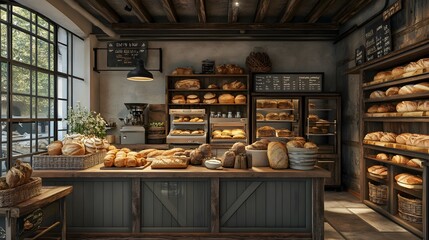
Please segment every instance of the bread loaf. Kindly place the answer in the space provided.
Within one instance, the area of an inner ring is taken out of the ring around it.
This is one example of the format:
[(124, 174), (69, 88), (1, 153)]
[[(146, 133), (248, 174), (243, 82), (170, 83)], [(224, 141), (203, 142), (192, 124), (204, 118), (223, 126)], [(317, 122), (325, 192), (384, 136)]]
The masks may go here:
[(422, 178), (420, 176), (416, 176), (406, 173), (402, 173), (395, 176), (395, 180), (398, 182), (407, 184), (412, 185), (421, 185), (422, 183)]
[(396, 138), (396, 142), (400, 144), (406, 144), (408, 139), (411, 138), (409, 137), (413, 135), (410, 133), (401, 133), (403, 134), (399, 134)]
[(106, 155), (103, 160), (104, 160), (104, 166), (107, 167), (112, 167), (114, 166), (114, 162), (116, 155), (114, 154), (106, 154)]
[(399, 88), (397, 87), (391, 87), (387, 89), (385, 93), (386, 96), (393, 96), (398, 94), (399, 90)]
[(408, 166), (417, 168), (421, 168), (423, 167), (422, 162), (422, 160), (415, 158), (411, 159), (405, 164)]
[(223, 154), (222, 161), (222, 166), (225, 167), (230, 168), (234, 167), (236, 153), (232, 150), (228, 150)]
[(414, 87), (414, 93), (419, 93), (428, 92), (429, 90), (429, 83), (427, 82), (424, 82), (416, 84), (412, 87)]
[(373, 99), (374, 98), (379, 98), (386, 97), (386, 95), (384, 91), (376, 90), (378, 91), (374, 91), (370, 94), (369, 98)]
[(221, 94), (218, 99), (218, 102), (222, 104), (234, 104), (235, 102), (235, 97), (230, 94)]
[(164, 150), (157, 150), (149, 152), (146, 156), (148, 158), (153, 158), (159, 156), (161, 156), (163, 154)]
[(305, 142), (306, 141), (292, 140), (287, 142), (287, 147), (300, 148), (304, 148)]
[(186, 102), (185, 96), (183, 95), (174, 95), (172, 98), (172, 103), (177, 104), (185, 104)]
[(70, 142), (63, 145), (62, 150), (62, 154), (65, 155), (69, 156), (76, 155), (84, 155), (85, 153), (85, 148), (83, 144), (76, 142)]
[(279, 114), (277, 113), (270, 113), (266, 114), (265, 118), (267, 119), (265, 120), (279, 120)]
[(369, 173), (381, 176), (387, 176), (387, 174), (388, 172), (386, 167), (384, 166), (379, 165), (376, 165), (369, 167), (367, 170)]
[(246, 89), (246, 85), (245, 84), (241, 82), (236, 80), (237, 81), (234, 81), (230, 83), (226, 83), (222, 85), (222, 89), (225, 90), (233, 90), (242, 89)]
[(143, 158), (146, 158), (148, 154), (152, 152), (157, 151), (157, 149), (150, 148), (152, 149), (146, 149), (139, 151), (139, 152)]
[(404, 67), (404, 71), (405, 73), (414, 72), (422, 68), (415, 62), (411, 62)]
[(183, 79), (185, 80), (180, 80), (175, 82), (175, 89), (200, 89), (200, 81), (197, 79)]
[(292, 132), (288, 129), (280, 129), (275, 131), (277, 132), (277, 137), (288, 137), (292, 136)]
[(379, 72), (374, 76), (373, 80), (376, 81), (383, 81), (383, 80), (391, 78), (392, 74), (390, 71), (381, 71), (383, 72)]
[(258, 100), (257, 103), (257, 108), (277, 108), (277, 101), (273, 100)]
[(259, 121), (264, 121), (265, 119), (264, 115), (258, 112), (257, 114), (256, 112), (256, 120)]
[(417, 103), (412, 101), (403, 101), (399, 103), (398, 103), (396, 107), (397, 112), (409, 112), (416, 111), (417, 109)]
[(276, 136), (276, 132), (275, 128), (274, 128), (270, 126), (264, 126), (257, 129), (258, 138), (259, 137), (274, 137)]
[(404, 67), (402, 66), (401, 66), (394, 68), (392, 71), (392, 77), (394, 78), (398, 78), (402, 77), (402, 76), (404, 72)]
[(423, 101), (418, 101), (417, 106), (417, 110), (420, 111), (429, 111), (429, 101), (427, 100)]
[(394, 104), (388, 103), (386, 104), (382, 104), (378, 106), (377, 111), (379, 113), (395, 112), (396, 110), (396, 106), (392, 105)]
[(400, 155), (396, 155), (392, 157), (391, 161), (398, 164), (403, 164), (403, 165), (407, 164), (410, 159), (404, 156)]
[(154, 159), (151, 164), (151, 168), (154, 169), (174, 169), (187, 168), (188, 164), (188, 162), (186, 158), (177, 157), (167, 156), (161, 156)]
[(385, 133), (380, 139), (381, 142), (386, 142), (395, 143), (396, 141), (397, 134), (393, 133)]
[(375, 132), (367, 133), (364, 138), (366, 140), (368, 140), (379, 141), (380, 139), (384, 134), (385, 133), (378, 131), (380, 132)]
[(399, 95), (405, 95), (414, 93), (415, 91), (414, 85), (406, 85), (402, 87), (401, 87), (398, 92)]
[(61, 141), (55, 141), (51, 142), (47, 147), (48, 153), (48, 155), (61, 155), (62, 153), (62, 149), (63, 145)]
[(245, 100), (247, 99), (245, 95), (240, 94), (236, 96), (234, 100), (234, 103), (237, 104), (246, 104), (247, 101)]
[(372, 106), (368, 108), (367, 112), (370, 113), (374, 113), (378, 112), (378, 107), (380, 106), (376, 105), (372, 105)]
[(309, 114), (308, 116), (308, 120), (311, 122), (316, 122), (320, 119), (319, 118), (317, 115), (313, 114)]
[(289, 164), (288, 157), (288, 155), (286, 147), (282, 143), (278, 142), (270, 142), (268, 145), (267, 154), (270, 167), (274, 169), (283, 169), (288, 168)]
[(277, 107), (281, 109), (293, 109), (294, 107), (292, 101), (288, 100), (278, 100), (277, 103)]
[(307, 142), (304, 144), (304, 148), (311, 149), (317, 149), (317, 145), (315, 143), (311, 142)]
[(424, 58), (419, 60), (418, 59), (417, 63), (420, 67), (424, 69), (429, 68), (429, 58)]
[(246, 149), (251, 150), (267, 150), (268, 145), (270, 141), (267, 139), (263, 139), (256, 141), (250, 145), (246, 147)]
[(210, 89), (218, 89), (218, 86), (215, 84), (209, 84), (207, 88)]
[(379, 153), (376, 155), (376, 159), (383, 160), (389, 160), (389, 156), (388, 158), (387, 154), (383, 153)]
[(196, 95), (194, 94), (190, 94), (192, 95), (188, 95), (186, 101), (186, 103), (193, 104), (199, 103), (200, 102), (200, 98)]

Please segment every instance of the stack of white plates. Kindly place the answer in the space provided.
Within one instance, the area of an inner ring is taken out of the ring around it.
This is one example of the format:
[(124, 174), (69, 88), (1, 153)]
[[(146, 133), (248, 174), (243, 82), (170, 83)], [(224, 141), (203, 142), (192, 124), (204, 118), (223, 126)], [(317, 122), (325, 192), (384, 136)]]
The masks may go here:
[(318, 149), (295, 148), (289, 147), (288, 147), (288, 152), (290, 168), (292, 169), (303, 170), (312, 170), (316, 164), (317, 162), (317, 155)]

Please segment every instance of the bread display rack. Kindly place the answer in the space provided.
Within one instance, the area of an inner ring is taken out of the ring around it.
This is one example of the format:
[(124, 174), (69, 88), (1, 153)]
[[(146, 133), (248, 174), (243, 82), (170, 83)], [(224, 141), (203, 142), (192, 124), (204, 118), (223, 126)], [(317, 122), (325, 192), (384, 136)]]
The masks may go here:
[[(429, 45), (425, 44), (402, 50), (358, 67), (348, 72), (352, 74), (360, 74), (362, 83), (361, 134), (363, 160), (361, 164), (361, 170), (363, 178), (361, 183), (363, 201), (367, 205), (391, 219), (423, 239), (429, 239), (428, 226), (428, 203), (427, 190), (429, 150), (429, 117), (427, 113), (429, 109), (429, 60), (427, 56)], [(381, 203), (371, 201), (369, 187), (387, 185), (387, 201)], [(387, 179), (382, 179), (375, 177), (368, 172), (371, 166), (380, 165), (387, 167)]]
[[(191, 75), (172, 75), (166, 76), (166, 93), (167, 111), (174, 109), (201, 109), (205, 110), (206, 116), (212, 116), (205, 121), (212, 127), (210, 120), (214, 120), (217, 124), (220, 122), (230, 122), (234, 123), (226, 128), (231, 129), (237, 123), (241, 124), (239, 128), (243, 127), (242, 120), (248, 118), (249, 90), (249, 79), (248, 75), (240, 74), (195, 74)], [(221, 140), (213, 140), (212, 131), (208, 131), (204, 143), (209, 142), (214, 144), (218, 143), (223, 144), (232, 142), (228, 141), (226, 137)], [(247, 123), (244, 130), (245, 138), (240, 137), (240, 141), (247, 141), (248, 137)], [(168, 125), (170, 128), (177, 127), (175, 124), (171, 124), (172, 118), (170, 117), (170, 122)], [(169, 129), (170, 134), (172, 129)]]
[(167, 143), (180, 144), (201, 144), (206, 143), (206, 140), (208, 128), (207, 117), (205, 109), (169, 109), (170, 121), (170, 131), (167, 137)]

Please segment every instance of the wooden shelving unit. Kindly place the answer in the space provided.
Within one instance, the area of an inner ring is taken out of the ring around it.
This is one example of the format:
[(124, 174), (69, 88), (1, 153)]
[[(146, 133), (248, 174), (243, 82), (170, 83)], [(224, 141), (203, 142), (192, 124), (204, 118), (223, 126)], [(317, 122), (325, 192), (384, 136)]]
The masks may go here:
[[(399, 134), (408, 132), (410, 133), (425, 134), (429, 135), (429, 117), (423, 116), (401, 116), (401, 114), (387, 114), (384, 116), (376, 116), (372, 117), (371, 114), (366, 114), (367, 109), (374, 104), (382, 104), (391, 103), (396, 104), (404, 100), (408, 101), (429, 100), (429, 92), (411, 94), (407, 95), (397, 95), (380, 98), (368, 98), (372, 92), (377, 90), (384, 91), (393, 86), (400, 87), (409, 84), (415, 84), (423, 82), (429, 82), (429, 73), (425, 73), (413, 76), (400, 78), (388, 81), (376, 83), (371, 81), (377, 72), (390, 70), (398, 66), (403, 66), (412, 61), (416, 61), (427, 56), (429, 49), (429, 44), (417, 46), (401, 52), (389, 54), (390, 55), (355, 68), (348, 72), (351, 74), (360, 74), (362, 95), (361, 93), (362, 102), (361, 115), (362, 158), (361, 165), (362, 178), (361, 185), (363, 202), (370, 207), (394, 221), (423, 239), (429, 239), (428, 226), (428, 198), (427, 194), (428, 184), (428, 169), (429, 153), (426, 151), (416, 151), (419, 149), (405, 148), (396, 148), (400, 145), (390, 144), (382, 146), (364, 143), (363, 138), (367, 133), (376, 131), (393, 132)], [(398, 193), (399, 195), (422, 200), (422, 223), (415, 223), (405, 220), (399, 216), (398, 209)], [(401, 173), (409, 173), (415, 175), (420, 175), (423, 179), (423, 190), (411, 189), (403, 187), (397, 184), (394, 177)], [(369, 182), (377, 185), (383, 184), (388, 186), (388, 199), (386, 205), (379, 205), (369, 200)], [(423, 162), (423, 167), (420, 168), (394, 163), (389, 160), (379, 160), (374, 157), (379, 153), (385, 153), (391, 157), (394, 155), (402, 155), (410, 158), (420, 158)], [(388, 171), (388, 175), (386, 180), (379, 179), (367, 173), (367, 168), (374, 165), (383, 165), (387, 167)]]

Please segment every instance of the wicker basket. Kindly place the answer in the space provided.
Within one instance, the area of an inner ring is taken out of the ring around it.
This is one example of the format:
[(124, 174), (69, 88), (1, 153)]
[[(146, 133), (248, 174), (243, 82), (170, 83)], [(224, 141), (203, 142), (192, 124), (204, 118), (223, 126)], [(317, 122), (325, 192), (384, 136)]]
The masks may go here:
[(398, 208), (399, 216), (405, 220), (415, 223), (422, 223), (422, 201), (419, 199), (412, 199), (404, 197), (399, 194), (398, 195)]
[(94, 166), (98, 164), (103, 163), (103, 159), (106, 153), (105, 151), (101, 151), (96, 153), (84, 155), (76, 156), (54, 155), (49, 155), (45, 154), (37, 155), (33, 156), (33, 169), (64, 169), (69, 170), (76, 169), (74, 170), (81, 169), (86, 169)]
[(370, 182), (369, 183), (369, 200), (374, 203), (381, 205), (383, 205), (387, 204), (388, 188), (386, 185), (375, 185)]
[(42, 179), (39, 177), (32, 177), (28, 183), (13, 188), (2, 190), (0, 190), (0, 207), (7, 207), (16, 205), (21, 202), (25, 201), (33, 197), (41, 194), (42, 183)]

